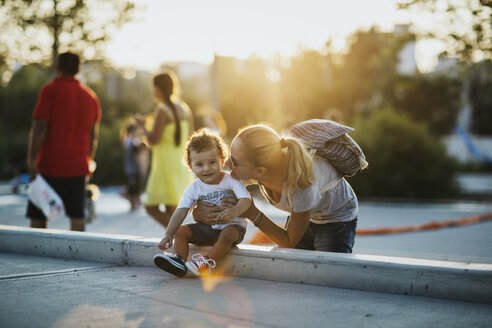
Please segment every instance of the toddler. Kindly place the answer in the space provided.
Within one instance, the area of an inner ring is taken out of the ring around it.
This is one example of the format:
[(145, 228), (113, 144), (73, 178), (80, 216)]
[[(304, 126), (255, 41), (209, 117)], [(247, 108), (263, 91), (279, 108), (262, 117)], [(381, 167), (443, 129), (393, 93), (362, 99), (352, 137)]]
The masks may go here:
[[(188, 186), (176, 210), (171, 218), (165, 234), (159, 244), (159, 248), (163, 250), (168, 249), (174, 244), (175, 254), (158, 254), (154, 256), (154, 263), (160, 268), (170, 273), (180, 277), (184, 276), (188, 270), (197, 276), (210, 272), (215, 266), (217, 261), (223, 258), (231, 248), (243, 240), (246, 230), (247, 223), (245, 219), (240, 217), (251, 205), (250, 195), (244, 185), (238, 180), (231, 177), (229, 173), (222, 170), (229, 149), (220, 137), (208, 129), (201, 129), (193, 134), (187, 142), (185, 152), (185, 162), (197, 178), (192, 184)], [(233, 207), (225, 209), (217, 216), (216, 221), (225, 221), (231, 223), (209, 225), (201, 223), (195, 223), (181, 226), (190, 209), (199, 199), (217, 205), (221, 205), (221, 199), (225, 197), (238, 197), (238, 203)], [(193, 254), (191, 261), (185, 262), (188, 257), (189, 243), (201, 246), (212, 246), (207, 254)], [(234, 196), (228, 191), (233, 190)]]

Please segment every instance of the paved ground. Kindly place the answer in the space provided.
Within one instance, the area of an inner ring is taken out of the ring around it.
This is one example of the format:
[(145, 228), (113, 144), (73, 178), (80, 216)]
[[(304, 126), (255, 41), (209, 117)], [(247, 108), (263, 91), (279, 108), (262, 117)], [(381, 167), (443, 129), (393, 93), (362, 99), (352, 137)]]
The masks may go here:
[(241, 278), (179, 279), (155, 268), (118, 266), (108, 264), (8, 254), (0, 254), (0, 322), (2, 327), (232, 327), (460, 327), (490, 327), (492, 322), (492, 305), (409, 296), (376, 293), (299, 284), (293, 284)]
[[(293, 284), (241, 278), (178, 279), (153, 267), (131, 267), (108, 264), (0, 253), (0, 327), (348, 327), (492, 327), (492, 305), (410, 296), (386, 294), (299, 284)], [(358, 237), (354, 251), (358, 253), (408, 256), (492, 263), (492, 222), (465, 227), (387, 236)], [(459, 201), (450, 203), (424, 203), (364, 202), (360, 205), (359, 228), (369, 228), (385, 226), (403, 226), (428, 222), (434, 220), (450, 220), (492, 211), (492, 202)], [(116, 188), (105, 188), (96, 206), (100, 217), (86, 228), (90, 232), (97, 232), (159, 237), (165, 231), (142, 211), (128, 213), (128, 203), (118, 195)], [(29, 221), (24, 218), (26, 195), (0, 193), (0, 224), (27, 227)], [(285, 213), (274, 210), (258, 202), (279, 224), (285, 220)], [(68, 229), (68, 220), (60, 219), (49, 223), (51, 228)], [(258, 230), (250, 225), (246, 241)]]

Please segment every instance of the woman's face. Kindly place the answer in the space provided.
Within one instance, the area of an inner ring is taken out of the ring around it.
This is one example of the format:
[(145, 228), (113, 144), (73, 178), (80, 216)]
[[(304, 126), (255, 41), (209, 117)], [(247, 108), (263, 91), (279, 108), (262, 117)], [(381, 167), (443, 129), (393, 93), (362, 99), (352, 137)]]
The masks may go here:
[(230, 168), (232, 177), (240, 180), (244, 180), (257, 179), (256, 172), (253, 165), (248, 161), (248, 156), (244, 153), (243, 148), (244, 150), (241, 140), (237, 138), (234, 138), (231, 144), (230, 156), (226, 163), (226, 165)]

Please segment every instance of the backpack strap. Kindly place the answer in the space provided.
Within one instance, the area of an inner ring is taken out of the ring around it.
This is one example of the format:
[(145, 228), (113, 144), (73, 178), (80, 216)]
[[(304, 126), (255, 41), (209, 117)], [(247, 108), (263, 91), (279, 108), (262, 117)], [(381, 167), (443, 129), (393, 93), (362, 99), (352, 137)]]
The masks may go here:
[(322, 194), (326, 192), (331, 190), (337, 186), (340, 181), (345, 177), (342, 176), (332, 181), (320, 188), (320, 193)]

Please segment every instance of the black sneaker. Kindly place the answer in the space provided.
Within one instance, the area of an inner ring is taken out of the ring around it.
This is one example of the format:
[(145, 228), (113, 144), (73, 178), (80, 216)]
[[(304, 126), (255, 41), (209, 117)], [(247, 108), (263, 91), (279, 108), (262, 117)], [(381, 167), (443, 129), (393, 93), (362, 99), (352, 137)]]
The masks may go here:
[(165, 271), (179, 277), (183, 277), (187, 272), (187, 268), (184, 261), (179, 255), (173, 254), (174, 255), (168, 254), (156, 254), (153, 259), (156, 266)]

